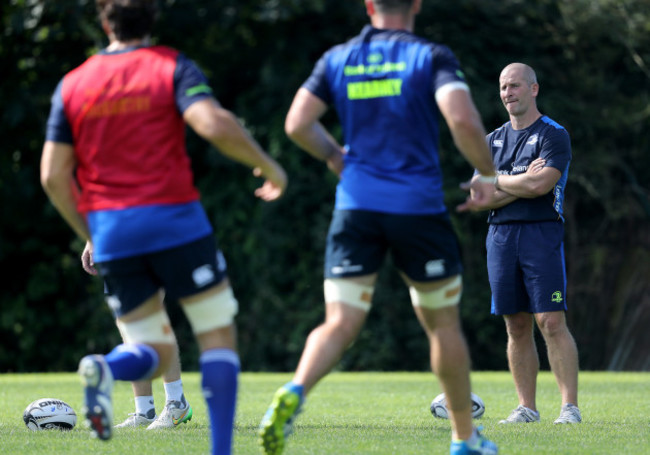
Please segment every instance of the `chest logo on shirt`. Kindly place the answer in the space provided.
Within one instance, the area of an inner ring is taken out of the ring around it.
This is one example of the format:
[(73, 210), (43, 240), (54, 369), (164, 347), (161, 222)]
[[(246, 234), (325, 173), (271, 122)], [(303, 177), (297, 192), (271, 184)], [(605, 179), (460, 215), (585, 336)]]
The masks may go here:
[(496, 147), (503, 147), (504, 141), (499, 139), (497, 139), (493, 141), (493, 145)]
[(538, 141), (538, 134), (535, 134), (531, 136), (530, 137), (526, 143), (526, 145), (535, 145)]

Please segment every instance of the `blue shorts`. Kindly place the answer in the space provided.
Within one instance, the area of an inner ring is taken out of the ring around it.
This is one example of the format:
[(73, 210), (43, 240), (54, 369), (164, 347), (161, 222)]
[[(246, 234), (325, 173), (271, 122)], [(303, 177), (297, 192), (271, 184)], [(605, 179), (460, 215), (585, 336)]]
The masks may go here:
[(462, 268), (458, 243), (447, 213), (438, 215), (401, 215), (359, 210), (335, 210), (331, 221), (327, 239), (324, 274), (325, 278), (353, 277), (377, 273), (384, 262), (387, 252), (391, 252), (395, 266), (413, 281), (424, 282), (435, 281), (462, 273)]
[(116, 317), (126, 314), (143, 303), (161, 289), (165, 290), (165, 296), (175, 299), (192, 296), (220, 283), (226, 276), (226, 264), (221, 251), (217, 250), (216, 242), (212, 234), (198, 240), (173, 248), (156, 252), (98, 263), (97, 267), (104, 281), (107, 300)]
[(566, 273), (563, 243), (564, 229), (562, 222), (549, 221), (549, 222), (490, 224), (486, 240), (488, 273), (492, 294), (492, 314), (502, 315), (522, 312), (539, 313), (566, 310)]

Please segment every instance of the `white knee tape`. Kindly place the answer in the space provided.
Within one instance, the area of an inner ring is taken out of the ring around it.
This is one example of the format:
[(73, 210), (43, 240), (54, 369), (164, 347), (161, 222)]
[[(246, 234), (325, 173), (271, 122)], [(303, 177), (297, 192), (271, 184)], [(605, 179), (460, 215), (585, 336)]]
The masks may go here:
[(459, 274), (455, 279), (440, 288), (430, 292), (420, 292), (413, 287), (409, 287), (409, 291), (413, 305), (431, 309), (438, 309), (459, 304), (462, 292), (462, 281)]
[(125, 343), (144, 343), (149, 344), (154, 343), (171, 344), (175, 343), (175, 337), (166, 311), (159, 311), (147, 317), (136, 321), (128, 322), (117, 321), (117, 325), (120, 332)]
[(238, 311), (238, 303), (230, 287), (223, 291), (200, 301), (183, 305), (186, 316), (192, 327), (194, 334), (201, 334), (214, 329), (228, 326), (234, 321), (234, 317)]
[(365, 311), (370, 311), (371, 303), (374, 287), (360, 284), (348, 279), (326, 279), (324, 283), (324, 294), (326, 303), (336, 302), (340, 302), (353, 307), (361, 309)]

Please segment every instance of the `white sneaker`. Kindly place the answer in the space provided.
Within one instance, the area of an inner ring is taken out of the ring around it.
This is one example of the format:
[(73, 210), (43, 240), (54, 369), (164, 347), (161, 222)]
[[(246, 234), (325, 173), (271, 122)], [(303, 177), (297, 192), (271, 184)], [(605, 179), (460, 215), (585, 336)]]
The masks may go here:
[(578, 407), (569, 403), (562, 406), (560, 416), (553, 422), (556, 424), (564, 424), (581, 423), (582, 420), (580, 411)]
[(81, 359), (79, 366), (78, 372), (81, 377), (82, 383), (84, 387), (84, 405), (81, 411), (85, 416), (87, 426), (91, 428), (93, 435), (103, 440), (109, 439), (112, 434), (113, 408), (112, 403), (113, 377), (110, 369), (103, 356), (99, 355), (89, 355)]
[(172, 428), (176, 427), (182, 423), (186, 423), (192, 419), (193, 412), (191, 406), (186, 401), (184, 396), (182, 396), (180, 401), (171, 401), (167, 402), (162, 412), (147, 428), (149, 430)]
[(119, 424), (114, 426), (117, 428), (132, 428), (144, 426), (148, 426), (154, 422), (156, 418), (155, 412), (149, 412), (153, 416), (150, 418), (143, 414), (137, 413), (130, 413), (126, 420)]
[(539, 412), (530, 409), (520, 404), (516, 409), (512, 411), (508, 418), (500, 421), (499, 423), (502, 424), (520, 423), (539, 422), (540, 418)]

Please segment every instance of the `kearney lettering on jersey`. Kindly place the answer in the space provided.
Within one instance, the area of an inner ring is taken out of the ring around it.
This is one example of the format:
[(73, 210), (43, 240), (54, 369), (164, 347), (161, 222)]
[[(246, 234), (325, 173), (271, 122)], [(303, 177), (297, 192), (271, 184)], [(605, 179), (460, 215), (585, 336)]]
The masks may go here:
[(367, 81), (347, 83), (347, 89), (348, 99), (352, 100), (357, 99), (365, 99), (386, 97), (397, 96), (401, 96), (402, 79), (386, 79), (384, 80)]

